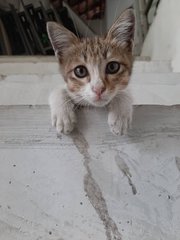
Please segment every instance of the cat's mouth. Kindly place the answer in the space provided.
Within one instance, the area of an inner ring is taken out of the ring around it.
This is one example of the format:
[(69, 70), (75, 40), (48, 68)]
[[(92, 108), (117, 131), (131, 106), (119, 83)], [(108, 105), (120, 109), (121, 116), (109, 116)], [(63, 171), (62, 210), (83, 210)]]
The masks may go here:
[(103, 107), (107, 105), (109, 103), (106, 101), (101, 101), (97, 102), (94, 102), (92, 105), (96, 107)]
[(91, 103), (93, 106), (102, 107), (108, 104), (111, 100), (112, 99), (108, 99), (101, 97), (98, 97), (94, 98), (91, 102)]
[(89, 105), (97, 107), (103, 107), (107, 105), (111, 101), (114, 96), (110, 95), (112, 96), (107, 96), (101, 95), (102, 96), (91, 95), (93, 94), (89, 95), (86, 95), (86, 97), (84, 97), (85, 94), (78, 95), (77, 93), (77, 95), (71, 94), (71, 92), (68, 93), (71, 95), (71, 96), (74, 102), (75, 103), (79, 105), (84, 106)]

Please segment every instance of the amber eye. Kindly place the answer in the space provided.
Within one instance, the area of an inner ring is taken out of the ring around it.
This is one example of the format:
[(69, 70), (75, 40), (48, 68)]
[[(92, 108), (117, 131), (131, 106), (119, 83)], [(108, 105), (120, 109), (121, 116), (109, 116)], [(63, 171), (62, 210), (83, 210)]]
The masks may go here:
[(83, 78), (87, 76), (88, 75), (88, 71), (86, 67), (84, 66), (80, 66), (82, 65), (78, 66), (74, 69), (74, 75), (75, 73), (76, 77), (81, 78)]
[(111, 61), (113, 62), (109, 62), (106, 66), (106, 74), (114, 74), (118, 72), (120, 68), (120, 63), (115, 61)]

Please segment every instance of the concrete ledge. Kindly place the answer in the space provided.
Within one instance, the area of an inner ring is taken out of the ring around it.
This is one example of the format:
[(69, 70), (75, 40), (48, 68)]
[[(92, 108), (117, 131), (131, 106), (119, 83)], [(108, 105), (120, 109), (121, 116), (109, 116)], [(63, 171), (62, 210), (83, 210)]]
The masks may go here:
[[(20, 57), (4, 58), (0, 58), (0, 105), (46, 105), (49, 94), (51, 90), (59, 85), (65, 84), (59, 72), (59, 67), (56, 61), (55, 57)], [(173, 73), (171, 70), (171, 66), (170, 62), (156, 62), (136, 60), (134, 66), (133, 72), (130, 84), (131, 91), (134, 98), (134, 104), (138, 105), (145, 104), (175, 105), (180, 103), (180, 73)]]
[[(18, 56), (14, 57), (0, 57), (0, 71), (1, 75), (32, 74), (42, 74), (40, 75), (58, 74), (59, 72), (59, 68), (56, 57), (51, 56), (47, 57), (37, 56), (26, 56), (24, 57)], [(134, 63), (134, 65), (133, 72), (144, 73), (163, 73), (172, 72), (171, 62), (167, 61), (151, 61), (143, 59), (137, 58)]]
[(27, 106), (0, 106), (0, 187), (1, 191), (0, 212), (0, 225), (2, 240), (26, 240), (39, 239), (50, 240), (55, 239), (72, 240), (108, 240), (112, 239), (123, 240), (129, 239), (134, 240), (179, 240), (180, 232), (179, 224), (180, 202), (179, 190), (180, 182), (180, 106), (171, 107), (157, 106), (139, 106), (135, 108), (132, 127), (127, 136), (114, 136), (110, 133), (107, 122), (107, 112), (103, 109), (89, 109), (85, 108), (78, 111), (78, 129), (69, 136), (61, 135), (57, 139), (55, 129), (51, 128), (49, 108), (42, 106), (31, 107)]

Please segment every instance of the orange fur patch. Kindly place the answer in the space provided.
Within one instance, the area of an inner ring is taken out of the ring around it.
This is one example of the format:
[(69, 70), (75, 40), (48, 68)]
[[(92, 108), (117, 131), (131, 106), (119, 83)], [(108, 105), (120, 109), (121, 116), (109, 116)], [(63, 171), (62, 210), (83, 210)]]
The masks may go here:
[[(110, 91), (113, 91), (116, 87), (120, 90), (124, 89), (128, 84), (132, 69), (133, 58), (131, 53), (125, 49), (121, 48), (114, 43), (112, 43), (105, 38), (98, 37), (91, 39), (82, 39), (77, 43), (71, 45), (64, 54), (60, 62), (63, 75), (68, 87), (69, 91), (74, 92), (78, 91), (88, 82), (92, 80), (90, 75), (82, 79), (77, 78), (74, 74), (73, 70), (76, 66), (81, 65), (85, 66), (88, 70), (88, 64), (98, 66), (98, 70), (100, 78), (104, 84), (105, 88)], [(106, 74), (105, 69), (108, 62), (117, 60), (121, 65), (120, 69), (117, 73), (113, 74)]]

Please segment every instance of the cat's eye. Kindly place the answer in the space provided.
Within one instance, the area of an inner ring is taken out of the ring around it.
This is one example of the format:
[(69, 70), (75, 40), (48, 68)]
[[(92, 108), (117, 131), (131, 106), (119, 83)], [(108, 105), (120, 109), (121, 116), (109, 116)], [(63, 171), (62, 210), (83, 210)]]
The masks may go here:
[(120, 63), (115, 61), (113, 61), (109, 62), (106, 66), (106, 74), (114, 74), (118, 72), (120, 68)]
[(74, 70), (74, 75), (75, 73), (76, 77), (81, 78), (83, 78), (87, 76), (88, 75), (88, 71), (86, 67), (82, 65), (79, 65), (81, 66), (77, 66)]

